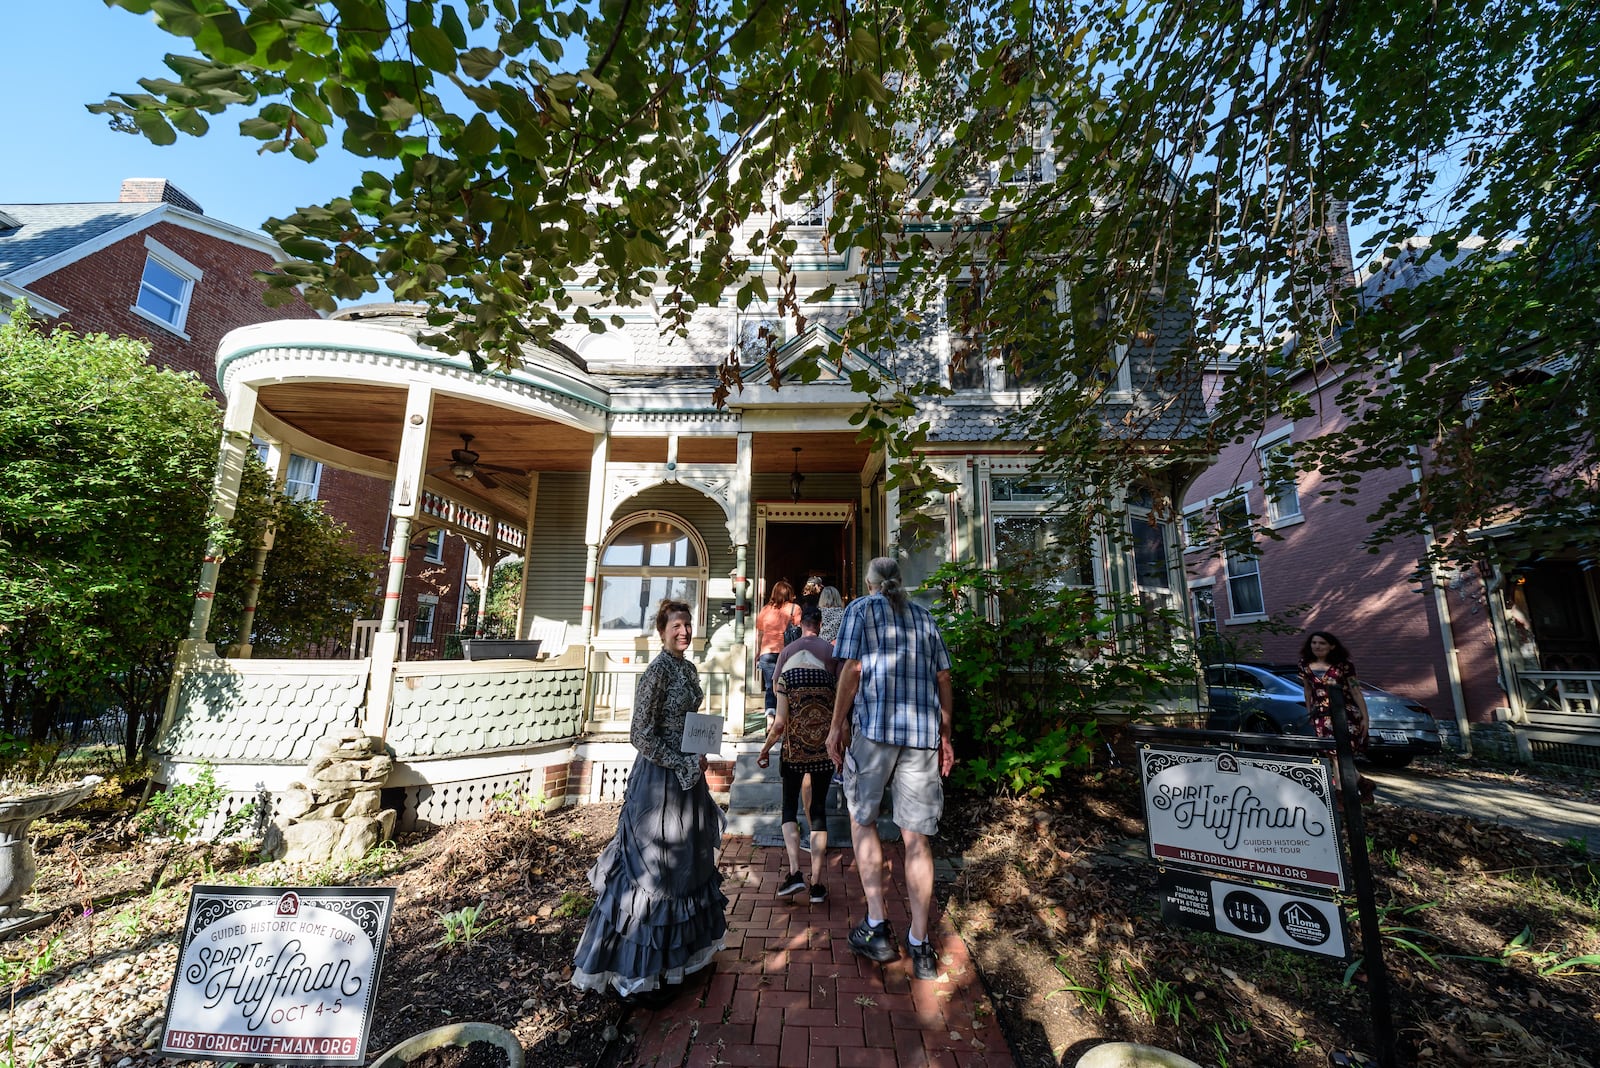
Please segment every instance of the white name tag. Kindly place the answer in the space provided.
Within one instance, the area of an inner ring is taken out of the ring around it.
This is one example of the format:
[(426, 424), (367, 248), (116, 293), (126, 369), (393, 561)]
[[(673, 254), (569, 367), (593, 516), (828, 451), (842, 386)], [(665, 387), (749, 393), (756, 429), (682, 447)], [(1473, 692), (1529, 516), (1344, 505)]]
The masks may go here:
[(686, 753), (710, 754), (719, 752), (725, 728), (724, 716), (689, 713), (686, 718), (681, 748)]

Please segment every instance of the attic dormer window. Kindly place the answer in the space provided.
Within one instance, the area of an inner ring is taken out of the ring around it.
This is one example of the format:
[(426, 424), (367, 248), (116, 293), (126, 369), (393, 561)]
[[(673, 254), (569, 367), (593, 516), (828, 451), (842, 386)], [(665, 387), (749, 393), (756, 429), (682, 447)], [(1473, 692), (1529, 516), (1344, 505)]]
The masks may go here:
[(789, 338), (786, 319), (767, 313), (753, 313), (738, 315), (738, 329), (737, 344), (741, 361), (747, 364), (766, 360), (770, 352), (782, 346)]
[(182, 336), (194, 286), (203, 277), (200, 269), (154, 240), (146, 238), (147, 257), (132, 311)]

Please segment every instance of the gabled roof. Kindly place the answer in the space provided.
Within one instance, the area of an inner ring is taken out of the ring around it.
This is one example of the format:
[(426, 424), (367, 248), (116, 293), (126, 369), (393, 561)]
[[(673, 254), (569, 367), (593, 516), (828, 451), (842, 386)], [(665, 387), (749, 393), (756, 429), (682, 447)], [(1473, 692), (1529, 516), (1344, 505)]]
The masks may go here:
[(0, 228), (0, 281), (23, 287), (96, 251), (163, 221), (278, 257), (283, 255), (277, 245), (264, 235), (164, 202), (106, 202), (57, 204), (0, 204), (0, 212), (19, 225)]
[[(865, 371), (877, 376), (886, 373), (885, 368), (858, 348), (845, 346), (842, 335), (823, 324), (812, 323), (803, 332), (778, 347), (775, 353), (780, 380), (799, 381), (788, 373), (791, 367), (802, 358), (814, 353), (818, 353), (817, 367), (821, 375), (810, 384), (834, 382), (848, 383), (852, 371)], [(743, 363), (740, 370), (741, 381), (767, 382), (770, 372), (766, 359)], [(826, 358), (828, 349), (835, 344), (844, 346), (842, 365)]]
[(5, 277), (89, 242), (121, 227), (160, 206), (155, 203), (113, 203), (0, 205), (0, 211), (16, 220), (19, 226), (0, 230), (0, 277)]

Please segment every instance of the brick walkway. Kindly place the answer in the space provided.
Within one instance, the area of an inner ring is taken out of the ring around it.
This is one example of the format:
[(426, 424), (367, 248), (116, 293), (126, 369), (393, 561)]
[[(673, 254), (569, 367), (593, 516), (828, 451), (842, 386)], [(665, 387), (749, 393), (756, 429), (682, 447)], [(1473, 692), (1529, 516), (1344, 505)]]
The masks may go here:
[(914, 981), (904, 943), (910, 922), (900, 873), (904, 855), (898, 843), (886, 843), (888, 913), (902, 948), (901, 960), (884, 965), (855, 956), (845, 941), (850, 926), (865, 914), (851, 850), (829, 849), (824, 878), (831, 899), (813, 907), (802, 893), (789, 902), (774, 896), (788, 866), (783, 848), (758, 848), (749, 837), (729, 837), (723, 853), (724, 889), (730, 900), (727, 948), (717, 956), (717, 968), (691, 978), (675, 1001), (653, 1012), (635, 1011), (628, 1022), (638, 1039), (632, 1063), (640, 1068), (708, 1068), (713, 1065), (789, 1068), (1002, 1068), (1014, 1063), (964, 944), (941, 914), (934, 930), (942, 968), (937, 982)]

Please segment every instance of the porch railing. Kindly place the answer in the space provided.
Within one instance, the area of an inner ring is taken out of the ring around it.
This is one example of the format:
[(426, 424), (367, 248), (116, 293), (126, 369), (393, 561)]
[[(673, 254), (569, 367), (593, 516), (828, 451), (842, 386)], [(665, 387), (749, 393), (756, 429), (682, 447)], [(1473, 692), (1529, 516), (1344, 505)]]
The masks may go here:
[(1519, 671), (1517, 675), (1522, 708), (1531, 723), (1545, 726), (1587, 729), (1600, 732), (1600, 673), (1563, 671)]
[[(587, 720), (592, 728), (623, 729), (631, 720), (637, 683), (647, 664), (641, 663), (637, 665), (610, 665), (604, 669), (592, 670), (589, 677), (589, 704)], [(701, 710), (708, 714), (727, 715), (731, 680), (729, 672), (701, 671), (699, 677), (706, 698)]]

